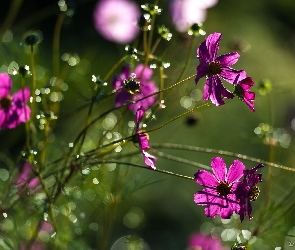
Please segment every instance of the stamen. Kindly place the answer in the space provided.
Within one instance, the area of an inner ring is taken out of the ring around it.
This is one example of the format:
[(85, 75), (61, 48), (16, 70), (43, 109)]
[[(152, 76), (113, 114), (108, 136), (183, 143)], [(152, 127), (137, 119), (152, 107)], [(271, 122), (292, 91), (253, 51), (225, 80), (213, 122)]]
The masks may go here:
[(232, 192), (230, 192), (231, 190), (231, 186), (226, 182), (221, 182), (221, 184), (220, 182), (216, 188), (218, 193), (222, 196), (226, 196)]
[(215, 75), (220, 74), (222, 70), (221, 71), (221, 66), (219, 62), (214, 62), (214, 61), (210, 63), (208, 67), (208, 74), (211, 76)]
[(258, 198), (260, 191), (259, 187), (257, 186), (251, 186), (249, 192), (249, 196), (250, 200), (254, 201)]
[(140, 82), (135, 80), (133, 77), (131, 77), (125, 80), (124, 81), (124, 86), (129, 93), (133, 95), (134, 94), (140, 92), (139, 87), (140, 89)]
[(4, 96), (1, 100), (0, 98), (0, 107), (5, 110), (8, 110), (10, 108), (11, 104), (11, 100), (9, 96), (5, 97)]

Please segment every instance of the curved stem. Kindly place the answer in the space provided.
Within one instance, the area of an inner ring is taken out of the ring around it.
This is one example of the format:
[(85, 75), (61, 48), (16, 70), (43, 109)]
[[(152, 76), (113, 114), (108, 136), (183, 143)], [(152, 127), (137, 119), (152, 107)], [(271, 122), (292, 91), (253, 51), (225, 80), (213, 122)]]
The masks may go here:
[(183, 145), (168, 143), (155, 143), (150, 145), (153, 148), (161, 148), (176, 149), (193, 151), (206, 153), (213, 154), (224, 155), (241, 159), (243, 159), (254, 162), (259, 163), (261, 163), (268, 166), (278, 168), (289, 171), (295, 172), (295, 168), (292, 168), (282, 165), (267, 161), (241, 154), (227, 151), (211, 149), (209, 148), (205, 148), (193, 146)]

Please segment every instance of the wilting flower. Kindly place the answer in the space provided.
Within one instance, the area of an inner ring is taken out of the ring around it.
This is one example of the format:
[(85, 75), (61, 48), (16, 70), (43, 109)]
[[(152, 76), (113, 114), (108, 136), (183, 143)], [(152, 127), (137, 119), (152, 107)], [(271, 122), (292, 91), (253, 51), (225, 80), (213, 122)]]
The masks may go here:
[(254, 92), (250, 92), (250, 88), (254, 85), (254, 83), (251, 77), (246, 77), (246, 78), (242, 80), (236, 85), (235, 86), (234, 94), (237, 96), (249, 106), (252, 112), (255, 112), (254, 108), (255, 94)]
[(102, 0), (97, 3), (94, 12), (94, 24), (96, 29), (102, 36), (108, 40), (124, 44), (132, 41), (136, 36), (139, 30), (137, 24), (140, 14), (139, 8), (136, 3), (128, 0)]
[(1, 73), (0, 76), (0, 129), (5, 128), (5, 127), (10, 129), (14, 128), (22, 122), (29, 120), (31, 111), (29, 107), (25, 103), (30, 99), (30, 93), (29, 88), (25, 87), (25, 88), (18, 91), (11, 96), (10, 95), (10, 91), (12, 86), (12, 82), (10, 76), (6, 73)]
[(252, 208), (251, 201), (255, 201), (258, 197), (260, 192), (260, 189), (255, 185), (259, 182), (262, 182), (262, 174), (255, 174), (256, 171), (264, 166), (263, 164), (260, 164), (255, 167), (249, 170), (248, 169), (244, 170), (244, 177), (243, 181), (239, 184), (236, 190), (236, 193), (237, 197), (240, 201), (240, 209), (239, 213), (241, 222), (243, 221), (246, 214), (248, 214), (249, 220), (252, 220)]
[[(154, 82), (150, 80), (153, 72), (151, 68), (146, 67), (142, 64), (140, 64), (135, 68), (134, 73), (130, 72), (130, 66), (124, 66), (121, 72), (120, 77), (116, 76), (113, 79), (113, 85), (115, 90), (119, 90), (115, 98), (115, 107), (118, 107), (125, 103), (129, 101), (134, 101), (135, 103), (129, 104), (129, 110), (135, 113), (141, 106), (145, 111), (154, 104), (156, 99), (155, 95), (149, 97), (142, 100), (141, 99), (157, 91), (158, 90)], [(138, 100), (141, 101), (136, 102)]]
[(140, 130), (140, 121), (141, 123), (143, 116), (144, 118), (145, 111), (140, 107), (136, 112), (136, 134), (138, 135), (138, 139), (139, 145), (141, 151), (146, 165), (153, 169), (155, 169), (155, 163), (157, 159), (156, 157), (149, 154), (146, 150), (150, 149), (149, 143), (149, 139), (147, 134)]
[(194, 200), (197, 205), (207, 206), (204, 211), (206, 216), (214, 218), (218, 213), (222, 219), (229, 219), (235, 210), (236, 214), (240, 211), (240, 207), (238, 198), (236, 196), (235, 192), (239, 183), (239, 179), (243, 176), (243, 172), (245, 168), (244, 164), (238, 160), (234, 160), (233, 164), (232, 164), (227, 172), (226, 164), (222, 158), (218, 157), (213, 158), (211, 164), (214, 175), (209, 172), (205, 170), (199, 170), (195, 175), (195, 179), (198, 184), (206, 188), (201, 191), (197, 192), (194, 197)]
[(237, 84), (246, 77), (246, 72), (243, 70), (236, 70), (229, 67), (234, 64), (238, 61), (239, 55), (237, 52), (234, 52), (223, 55), (217, 57), (217, 53), (219, 49), (219, 43), (221, 39), (221, 33), (213, 33), (208, 36), (205, 41), (201, 43), (197, 51), (197, 56), (200, 62), (199, 66), (196, 68), (197, 72), (197, 75), (195, 79), (196, 85), (201, 77), (206, 77), (206, 82), (203, 95), (203, 100), (207, 100), (210, 99), (215, 105), (219, 106), (224, 104), (224, 101), (222, 100), (222, 96), (226, 98), (232, 98), (235, 96), (225, 88), (221, 80), (221, 78), (232, 84)]
[(224, 249), (222, 245), (220, 240), (217, 238), (213, 238), (209, 236), (201, 234), (202, 233), (194, 233), (189, 237), (188, 244), (188, 249), (191, 250), (222, 250)]
[(176, 28), (179, 32), (182, 32), (187, 31), (190, 26), (195, 23), (203, 22), (206, 18), (206, 9), (211, 7), (215, 5), (217, 2), (217, 0), (172, 0), (170, 6), (170, 10), (172, 18), (172, 20)]
[(29, 191), (31, 194), (35, 192), (40, 188), (40, 184), (39, 179), (38, 177), (31, 178), (32, 176), (32, 167), (30, 163), (29, 162), (25, 162), (22, 166), (22, 167), (19, 171), (19, 173), (15, 180), (15, 184), (19, 189), (23, 189), (21, 188), (26, 187)]

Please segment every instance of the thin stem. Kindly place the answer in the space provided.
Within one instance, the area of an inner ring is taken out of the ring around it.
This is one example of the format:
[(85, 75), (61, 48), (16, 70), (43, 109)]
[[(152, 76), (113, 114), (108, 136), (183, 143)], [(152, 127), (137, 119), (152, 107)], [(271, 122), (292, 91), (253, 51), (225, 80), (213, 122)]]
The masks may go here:
[(199, 109), (206, 107), (207, 107), (212, 103), (206, 103), (202, 105), (194, 108), (190, 110), (188, 110), (188, 111), (173, 118), (167, 122), (158, 127), (157, 128), (145, 131), (144, 133), (149, 133), (160, 129), (166, 126), (172, 122), (176, 120), (193, 112)]
[(58, 17), (57, 21), (56, 22), (54, 30), (53, 43), (53, 75), (57, 77), (59, 73), (59, 65), (60, 47), (60, 38), (61, 28), (66, 15), (65, 13), (61, 13)]
[(153, 148), (161, 148), (176, 149), (193, 151), (207, 153), (211, 154), (224, 155), (241, 159), (243, 159), (254, 162), (259, 163), (273, 167), (289, 171), (295, 172), (295, 168), (292, 168), (282, 165), (267, 161), (241, 154), (227, 151), (211, 149), (209, 148), (205, 148), (193, 146), (183, 145), (168, 143), (155, 143), (150, 146)]
[(92, 161), (88, 161), (87, 164), (92, 165), (100, 164), (113, 163), (117, 163), (117, 164), (130, 166), (145, 169), (151, 171), (162, 173), (170, 175), (177, 177), (178, 177), (190, 180), (194, 180), (194, 178), (192, 177), (187, 176), (179, 174), (173, 173), (174, 172), (158, 169), (151, 169), (146, 166), (141, 165), (137, 164), (135, 164), (128, 162), (124, 162), (113, 160), (101, 160), (95, 161), (97, 160), (90, 160)]
[(153, 154), (159, 157), (163, 158), (177, 162), (185, 164), (199, 168), (205, 169), (207, 170), (211, 170), (212, 168), (202, 164), (188, 160), (183, 158), (168, 154), (164, 153), (159, 151), (153, 150)]
[(2, 29), (3, 33), (4, 32), (9, 29), (12, 25), (14, 21), (15, 17), (16, 17), (23, 2), (23, 0), (12, 0), (11, 3), (8, 14), (7, 15), (1, 29)]
[[(160, 79), (160, 91), (162, 91), (164, 88), (164, 67), (160, 66), (162, 67), (159, 67)], [(160, 92), (159, 98), (160, 104), (163, 99), (164, 101), (164, 94), (163, 92)]]
[(180, 80), (183, 76), (190, 62), (192, 49), (193, 45), (194, 39), (195, 36), (191, 36), (189, 46), (188, 52), (184, 67), (183, 68), (176, 82), (179, 82)]

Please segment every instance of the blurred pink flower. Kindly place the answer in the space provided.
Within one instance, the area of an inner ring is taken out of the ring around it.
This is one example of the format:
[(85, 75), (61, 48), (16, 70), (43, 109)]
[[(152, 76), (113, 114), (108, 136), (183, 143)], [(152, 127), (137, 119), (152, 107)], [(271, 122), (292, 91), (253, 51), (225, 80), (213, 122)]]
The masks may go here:
[(145, 112), (143, 108), (141, 106), (136, 112), (136, 132), (138, 135), (139, 145), (146, 165), (149, 166), (152, 170), (156, 169), (155, 164), (157, 159), (156, 157), (149, 154), (146, 150), (150, 149), (149, 140), (148, 135), (142, 131), (140, 129), (140, 122), (141, 122), (143, 117), (144, 117)]
[(40, 188), (38, 176), (31, 179), (32, 170), (31, 165), (29, 162), (25, 162), (23, 165), (22, 169), (19, 171), (19, 175), (16, 178), (15, 182), (16, 186), (20, 189), (24, 187), (23, 186), (27, 185), (26, 187), (28, 188), (31, 194), (35, 192)]
[(96, 4), (94, 11), (94, 25), (96, 29), (105, 39), (123, 44), (131, 42), (136, 36), (139, 30), (137, 23), (140, 15), (140, 11), (136, 3), (128, 0), (101, 0)]
[(10, 91), (12, 86), (12, 82), (10, 76), (6, 73), (0, 73), (0, 129), (5, 128), (13, 129), (17, 126), (22, 122), (26, 122), (30, 117), (31, 111), (29, 107), (25, 103), (29, 100), (30, 96), (30, 92), (29, 88), (25, 87), (25, 88), (18, 91), (11, 96), (10, 95)]
[(184, 32), (188, 30), (188, 27), (195, 23), (197, 23), (205, 21), (206, 17), (206, 9), (211, 7), (217, 4), (218, 0), (172, 0), (170, 6), (170, 13), (171, 11), (172, 20), (176, 28), (179, 32)]
[(210, 237), (211, 236), (204, 235), (200, 233), (195, 233), (191, 235), (188, 241), (188, 244), (189, 250), (222, 250), (225, 248), (223, 248), (220, 240), (219, 239)]
[(140, 108), (146, 111), (149, 108), (155, 103), (156, 99), (156, 95), (151, 96), (144, 99), (143, 98), (152, 94), (158, 91), (158, 89), (155, 84), (151, 79), (153, 72), (152, 68), (146, 67), (142, 64), (138, 64), (134, 70), (134, 73), (131, 73), (129, 65), (123, 66), (120, 77), (116, 76), (113, 77), (113, 85), (115, 90), (119, 90), (115, 97), (115, 107), (118, 107), (129, 101), (135, 101), (128, 106), (130, 111), (135, 112)]

